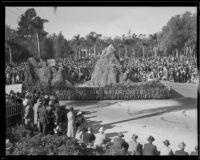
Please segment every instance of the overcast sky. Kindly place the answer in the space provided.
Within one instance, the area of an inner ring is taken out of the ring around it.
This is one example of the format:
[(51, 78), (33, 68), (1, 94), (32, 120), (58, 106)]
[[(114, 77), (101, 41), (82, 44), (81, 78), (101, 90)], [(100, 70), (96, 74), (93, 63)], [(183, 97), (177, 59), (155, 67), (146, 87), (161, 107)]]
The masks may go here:
[(35, 8), (37, 15), (45, 19), (49, 19), (49, 22), (45, 24), (44, 28), (49, 34), (54, 33), (58, 34), (61, 30), (66, 39), (71, 39), (75, 35), (79, 34), (82, 36), (84, 36), (90, 32), (93, 31), (103, 35), (105, 37), (109, 37), (120, 36), (127, 33), (130, 29), (132, 33), (140, 34), (144, 34), (149, 35), (161, 31), (162, 27), (168, 22), (171, 17), (178, 14), (182, 14), (187, 11), (194, 13), (196, 13), (196, 7), (58, 7), (55, 13), (53, 7), (6, 7), (6, 15), (5, 20), (8, 25), (15, 29), (17, 28), (17, 22), (21, 14), (25, 12), (29, 8)]

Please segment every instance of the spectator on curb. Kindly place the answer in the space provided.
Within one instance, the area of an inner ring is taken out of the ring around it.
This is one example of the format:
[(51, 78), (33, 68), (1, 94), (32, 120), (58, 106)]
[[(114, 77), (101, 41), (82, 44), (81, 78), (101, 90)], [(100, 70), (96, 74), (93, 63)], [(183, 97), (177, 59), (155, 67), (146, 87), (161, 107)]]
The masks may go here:
[(169, 146), (170, 144), (169, 140), (167, 140), (163, 141), (163, 143), (164, 145), (161, 150), (161, 155), (173, 155), (173, 151), (172, 150)]
[(144, 144), (143, 153), (143, 155), (159, 155), (159, 151), (158, 153), (157, 148), (156, 146), (152, 144), (154, 140), (155, 140), (153, 136), (149, 136), (147, 140), (148, 140), (149, 143)]
[(175, 155), (189, 155), (187, 151), (186, 153), (184, 150), (185, 148), (185, 144), (186, 143), (182, 142), (178, 144), (178, 148), (180, 148), (180, 150), (175, 151)]

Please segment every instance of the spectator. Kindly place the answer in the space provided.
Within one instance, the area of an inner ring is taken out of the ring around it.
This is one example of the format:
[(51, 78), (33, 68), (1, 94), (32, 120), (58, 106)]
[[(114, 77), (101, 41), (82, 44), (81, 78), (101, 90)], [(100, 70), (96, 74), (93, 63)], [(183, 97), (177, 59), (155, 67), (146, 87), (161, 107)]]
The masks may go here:
[(75, 117), (73, 112), (74, 110), (72, 106), (71, 108), (70, 106), (69, 111), (67, 114), (68, 124), (67, 128), (68, 126), (67, 131), (67, 136), (70, 137), (74, 137), (75, 133), (74, 135), (75, 128), (74, 130), (75, 125), (74, 127), (75, 124), (74, 123)]
[(37, 104), (36, 102), (33, 107), (34, 113), (34, 124), (35, 128), (38, 128), (39, 130), (39, 124), (38, 120), (39, 112), (39, 108), (43, 107), (41, 106), (42, 102), (40, 98), (37, 100)]
[(195, 146), (195, 151), (191, 152), (190, 156), (191, 155), (193, 155), (197, 156), (198, 154), (198, 146)]
[(33, 108), (31, 104), (31, 102), (29, 99), (27, 102), (27, 105), (25, 109), (25, 113), (24, 117), (25, 121), (25, 128), (31, 131), (31, 136), (33, 134), (34, 124), (33, 125), (34, 121), (34, 113)]
[(142, 155), (142, 146), (138, 141), (137, 143), (138, 136), (135, 134), (133, 134), (131, 138), (131, 141), (129, 141), (129, 150), (128, 150), (131, 154), (132, 155)]
[(96, 134), (96, 139), (94, 145), (95, 146), (103, 146), (105, 144), (106, 136), (104, 133), (104, 129), (102, 126), (99, 130), (99, 133)]
[(165, 140), (163, 143), (164, 145), (161, 150), (161, 155), (173, 155), (173, 151), (172, 150), (169, 146), (170, 144), (169, 140)]
[(121, 131), (115, 139), (114, 137), (113, 143), (113, 147), (116, 148), (121, 148), (121, 145), (126, 141), (121, 137), (124, 137), (123, 133)]
[(83, 143), (83, 130), (82, 132), (81, 127), (80, 125), (77, 129), (75, 137), (78, 141), (79, 143)]
[(47, 133), (47, 126), (48, 122), (47, 113), (46, 106), (48, 105), (44, 104), (43, 104), (41, 108), (39, 108), (39, 129), (42, 134), (46, 135)]
[(178, 148), (180, 148), (180, 150), (175, 151), (175, 155), (189, 155), (187, 151), (186, 153), (184, 150), (185, 148), (185, 144), (186, 143), (183, 142), (179, 143)]
[(157, 148), (156, 146), (152, 144), (154, 140), (155, 140), (153, 136), (149, 136), (147, 140), (148, 140), (149, 143), (144, 144), (143, 153), (143, 155), (159, 155), (159, 151), (158, 153)]

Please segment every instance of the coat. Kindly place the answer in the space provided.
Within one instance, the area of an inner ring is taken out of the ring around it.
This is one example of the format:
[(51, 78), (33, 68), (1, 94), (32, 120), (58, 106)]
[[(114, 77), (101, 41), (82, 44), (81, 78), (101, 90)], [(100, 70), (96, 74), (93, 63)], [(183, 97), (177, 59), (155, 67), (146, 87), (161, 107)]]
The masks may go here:
[(67, 113), (68, 124), (67, 135), (69, 137), (74, 137), (75, 133), (74, 135), (74, 126), (75, 128), (74, 123), (74, 115), (72, 111), (71, 111)]
[(37, 124), (38, 120), (39, 108), (41, 105), (39, 103), (35, 103), (33, 107), (34, 113), (34, 124)]
[(32, 129), (33, 128), (34, 118), (34, 113), (33, 108), (29, 105), (27, 105), (25, 109), (25, 113), (24, 117), (25, 121), (25, 125), (27, 129)]
[(184, 150), (177, 150), (175, 153), (175, 155), (189, 155), (187, 151), (186, 153)]
[(161, 155), (173, 155), (173, 152), (171, 148), (166, 146), (163, 146), (161, 150)]
[(43, 108), (39, 108), (39, 122), (47, 124), (48, 123), (47, 112), (46, 108), (42, 107)]
[(143, 154), (144, 155), (158, 155), (157, 147), (154, 145), (150, 143), (146, 143), (145, 145), (144, 143)]

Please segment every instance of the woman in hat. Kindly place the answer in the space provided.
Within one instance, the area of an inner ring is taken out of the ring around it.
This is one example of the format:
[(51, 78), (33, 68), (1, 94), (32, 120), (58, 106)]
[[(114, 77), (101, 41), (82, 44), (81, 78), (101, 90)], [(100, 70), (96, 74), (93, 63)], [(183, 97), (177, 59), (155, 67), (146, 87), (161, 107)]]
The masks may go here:
[(175, 155), (189, 155), (187, 151), (186, 153), (184, 150), (185, 148), (185, 144), (186, 143), (183, 142), (179, 143), (178, 148), (180, 148), (180, 150), (175, 151)]
[(137, 143), (138, 136), (135, 134), (133, 134), (130, 141), (129, 142), (129, 150), (128, 150), (131, 154), (132, 155), (142, 155), (142, 146), (138, 141)]
[(143, 155), (159, 155), (159, 151), (158, 153), (157, 148), (154, 144), (153, 146), (153, 141), (155, 140), (153, 136), (149, 136), (147, 140), (148, 140), (149, 143), (144, 144), (143, 153)]
[(172, 150), (169, 146), (170, 144), (169, 140), (165, 140), (163, 143), (164, 145), (161, 150), (161, 155), (173, 155), (173, 151)]

